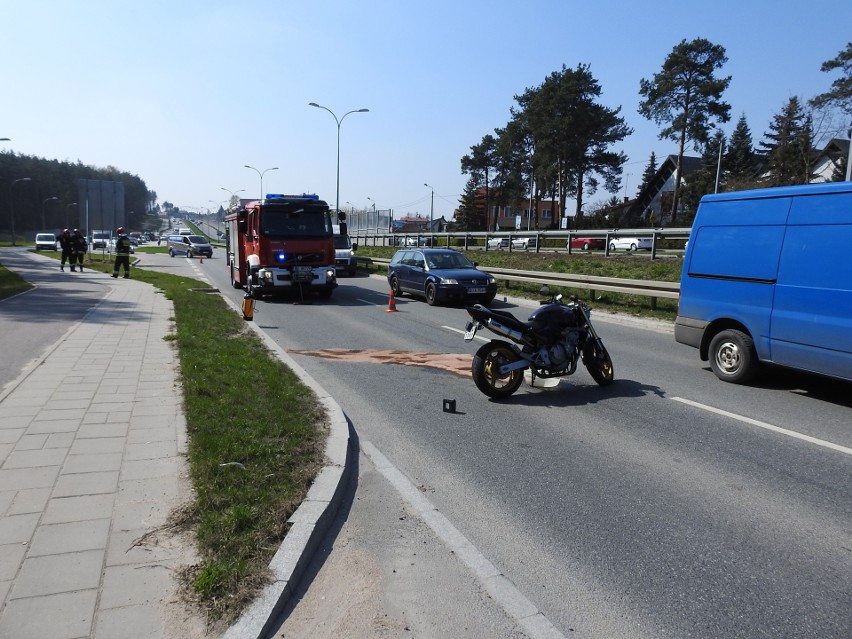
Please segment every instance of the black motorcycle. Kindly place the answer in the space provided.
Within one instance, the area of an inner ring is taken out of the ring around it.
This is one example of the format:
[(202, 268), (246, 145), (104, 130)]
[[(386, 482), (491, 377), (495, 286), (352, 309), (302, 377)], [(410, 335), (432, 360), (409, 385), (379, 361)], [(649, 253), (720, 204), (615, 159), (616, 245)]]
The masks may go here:
[(508, 312), (491, 309), (478, 304), (466, 309), (472, 320), (466, 324), (464, 339), (468, 341), (473, 339), (478, 329), (485, 327), (515, 343), (495, 339), (481, 347), (472, 358), (472, 376), (477, 388), (486, 395), (498, 399), (509, 397), (518, 389), (524, 379), (524, 370), (529, 369), (533, 386), (536, 378), (548, 379), (567, 376), (574, 373), (580, 358), (594, 380), (601, 386), (610, 385), (615, 378), (612, 360), (590, 321), (591, 309), (572, 295), (569, 303), (562, 302), (562, 294), (552, 296), (546, 285), (540, 292), (547, 298), (529, 317), (527, 322), (520, 321)]

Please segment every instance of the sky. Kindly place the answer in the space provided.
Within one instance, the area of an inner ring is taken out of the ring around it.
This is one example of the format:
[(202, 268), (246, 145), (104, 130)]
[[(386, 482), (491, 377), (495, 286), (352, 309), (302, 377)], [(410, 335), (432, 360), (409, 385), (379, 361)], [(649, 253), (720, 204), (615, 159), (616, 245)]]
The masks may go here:
[[(486, 135), (508, 123), (515, 96), (541, 84), (552, 72), (586, 63), (603, 90), (598, 102), (617, 109), (634, 132), (613, 149), (628, 155), (619, 196), (634, 196), (652, 151), (658, 159), (677, 152), (676, 143), (658, 138), (660, 127), (638, 114), (640, 79), (652, 79), (677, 43), (701, 37), (724, 47), (730, 61), (716, 74), (733, 78), (723, 97), (731, 106), (731, 121), (720, 126), (728, 136), (743, 114), (757, 145), (774, 117), (794, 95), (805, 101), (828, 89), (838, 74), (820, 72), (821, 63), (837, 56), (852, 38), (852, 2), (828, 0), (815, 4), (789, 0), (688, 1), (462, 0), (299, 0), (0, 0), (0, 64), (3, 92), (0, 111), (0, 150), (99, 167), (112, 166), (140, 177), (161, 203), (168, 201), (187, 210), (215, 210), (235, 192), (241, 197), (258, 197), (262, 184), (264, 193), (314, 193), (336, 205), (339, 149), (339, 202), (342, 209), (393, 209), (395, 218), (418, 214), (451, 219), (467, 180), (459, 160)], [(845, 137), (848, 123), (836, 120), (830, 125)], [(597, 192), (587, 202), (609, 200), (610, 193)], [(312, 101), (332, 111), (309, 106)]]

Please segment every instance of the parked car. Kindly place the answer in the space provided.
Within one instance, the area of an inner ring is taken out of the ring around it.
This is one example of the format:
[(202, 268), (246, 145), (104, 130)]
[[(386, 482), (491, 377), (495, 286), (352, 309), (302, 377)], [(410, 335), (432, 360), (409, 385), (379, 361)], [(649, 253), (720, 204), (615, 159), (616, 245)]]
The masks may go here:
[(37, 233), (35, 240), (35, 250), (49, 250), (54, 251), (58, 250), (58, 245), (56, 236), (52, 233)]
[(575, 249), (588, 250), (597, 249), (602, 250), (606, 248), (606, 240), (602, 238), (572, 237), (569, 242), (566, 243), (566, 248)]
[[(107, 242), (106, 248), (108, 253), (115, 253), (115, 246), (118, 238), (110, 238)], [(130, 246), (130, 252), (135, 254), (135, 245), (131, 239)]]
[(512, 239), (512, 249), (521, 249), (525, 250), (531, 248), (537, 248), (537, 237), (520, 237)]
[(495, 237), (487, 239), (487, 248), (492, 249), (498, 249), (509, 248), (510, 244), (510, 241), (508, 237)]
[(168, 237), (168, 252), (171, 258), (177, 255), (185, 255), (190, 258), (198, 255), (212, 259), (212, 253), (213, 249), (206, 238), (198, 235), (191, 235), (173, 234)]
[(618, 249), (623, 249), (633, 251), (640, 250), (651, 250), (652, 246), (652, 239), (649, 237), (644, 237), (627, 236), (623, 237), (610, 238), (609, 251), (614, 251)]
[(404, 246), (432, 246), (432, 238), (423, 236), (409, 236), (405, 238)]
[(399, 297), (404, 293), (425, 297), (428, 304), (433, 305), (449, 301), (476, 301), (486, 305), (491, 303), (497, 292), (496, 279), (488, 273), (478, 270), (475, 264), (460, 252), (450, 249), (424, 248), (426, 249), (401, 249), (396, 252), (388, 267), (388, 281), (395, 296)]

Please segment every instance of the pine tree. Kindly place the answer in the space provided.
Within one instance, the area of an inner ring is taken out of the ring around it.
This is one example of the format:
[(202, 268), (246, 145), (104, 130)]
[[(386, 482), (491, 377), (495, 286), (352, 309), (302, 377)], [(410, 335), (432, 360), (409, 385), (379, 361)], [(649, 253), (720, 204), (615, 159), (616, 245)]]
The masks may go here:
[(732, 77), (718, 78), (713, 73), (722, 67), (727, 60), (724, 47), (713, 44), (702, 37), (689, 42), (685, 40), (675, 46), (665, 61), (661, 71), (650, 80), (642, 79), (640, 83), (640, 93), (644, 98), (638, 107), (641, 115), (664, 126), (659, 135), (660, 139), (669, 139), (678, 142), (677, 162), (671, 212), (674, 224), (678, 211), (679, 188), (681, 184), (684, 149), (687, 140), (691, 140), (698, 148), (708, 141), (713, 122), (728, 122), (730, 106), (721, 99), (722, 94), (728, 87)]
[(770, 186), (783, 186), (809, 183), (812, 176), (810, 168), (811, 150), (812, 121), (810, 115), (803, 110), (797, 96), (793, 96), (788, 101), (781, 113), (775, 115), (768, 132), (764, 134), (765, 140), (760, 143), (762, 156), (764, 160), (764, 184)]

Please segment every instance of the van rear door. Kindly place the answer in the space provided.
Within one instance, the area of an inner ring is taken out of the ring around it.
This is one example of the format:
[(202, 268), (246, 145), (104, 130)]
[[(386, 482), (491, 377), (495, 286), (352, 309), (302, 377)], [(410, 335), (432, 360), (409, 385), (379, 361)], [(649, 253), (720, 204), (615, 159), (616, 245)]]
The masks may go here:
[(852, 243), (852, 192), (794, 197), (782, 250), (771, 323), (771, 340), (772, 360), (776, 363), (852, 380), (852, 261), (848, 258)]

